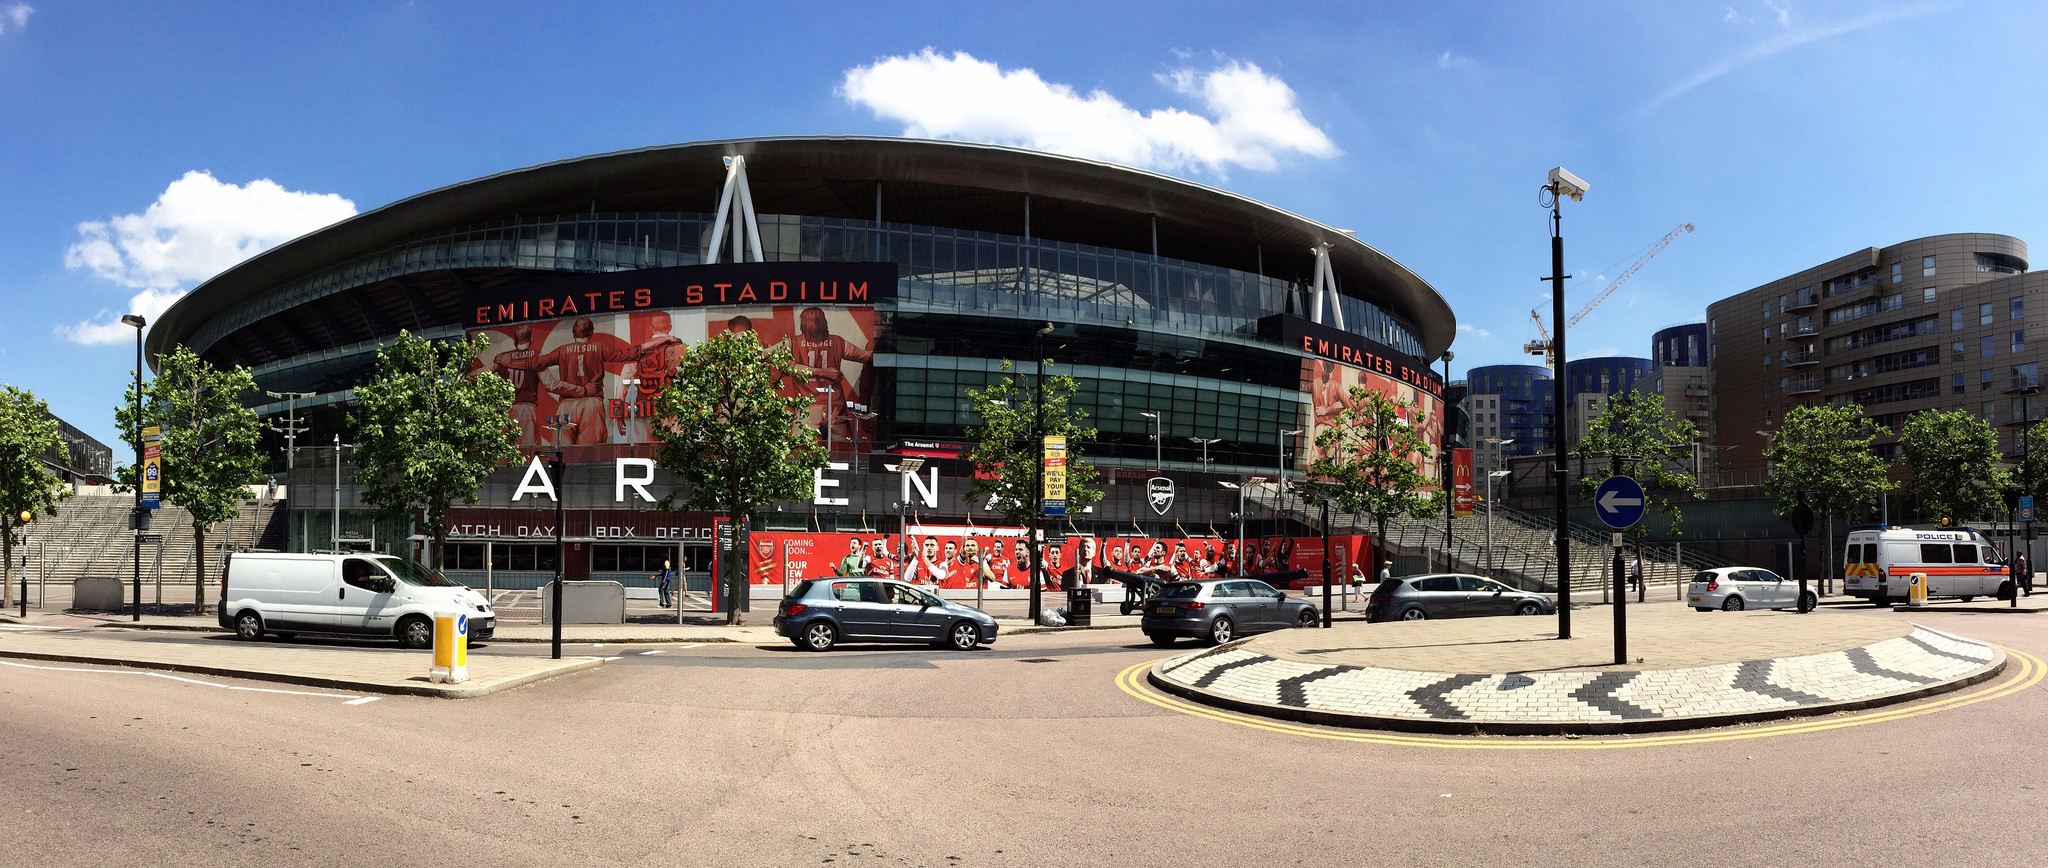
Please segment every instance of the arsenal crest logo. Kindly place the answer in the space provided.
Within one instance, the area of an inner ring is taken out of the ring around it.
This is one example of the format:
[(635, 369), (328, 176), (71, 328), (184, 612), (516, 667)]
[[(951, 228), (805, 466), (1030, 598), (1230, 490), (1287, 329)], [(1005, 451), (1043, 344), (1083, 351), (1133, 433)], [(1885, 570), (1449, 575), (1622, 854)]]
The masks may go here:
[(1147, 481), (1147, 495), (1149, 504), (1156, 514), (1163, 515), (1170, 509), (1175, 497), (1175, 489), (1173, 479), (1162, 477), (1153, 477)]

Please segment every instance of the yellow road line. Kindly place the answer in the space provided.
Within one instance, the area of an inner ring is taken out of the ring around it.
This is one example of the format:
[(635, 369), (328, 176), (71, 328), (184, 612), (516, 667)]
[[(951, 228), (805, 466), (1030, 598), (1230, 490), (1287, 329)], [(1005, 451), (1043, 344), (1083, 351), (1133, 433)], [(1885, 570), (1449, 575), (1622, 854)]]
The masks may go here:
[(2010, 662), (2019, 667), (2007, 680), (1974, 690), (1945, 694), (1927, 701), (1842, 716), (1823, 716), (1776, 724), (1706, 732), (1568, 739), (1536, 736), (1436, 736), (1348, 730), (1295, 723), (1225, 710), (1189, 701), (1161, 692), (1144, 682), (1144, 673), (1154, 663), (1140, 663), (1124, 669), (1115, 680), (1125, 694), (1160, 708), (1230, 724), (1285, 734), (1321, 739), (1396, 746), (1478, 750), (1604, 750), (1711, 743), (1817, 732), (1901, 720), (2002, 698), (2031, 688), (2048, 677), (2048, 664), (2030, 654), (2005, 647)]

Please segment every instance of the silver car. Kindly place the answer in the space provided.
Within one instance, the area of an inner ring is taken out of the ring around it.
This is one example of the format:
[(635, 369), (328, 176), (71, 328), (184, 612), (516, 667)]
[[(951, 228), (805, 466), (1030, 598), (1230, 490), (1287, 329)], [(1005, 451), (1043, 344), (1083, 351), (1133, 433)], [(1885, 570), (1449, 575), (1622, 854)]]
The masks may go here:
[(1317, 626), (1319, 617), (1316, 607), (1256, 579), (1213, 579), (1171, 583), (1144, 604), (1141, 629), (1154, 644), (1165, 648), (1181, 637), (1194, 637), (1212, 644), (1225, 644), (1237, 636), (1277, 629)]
[[(1796, 608), (1799, 603), (1797, 582), (1788, 580), (1767, 569), (1751, 567), (1723, 567), (1699, 572), (1688, 587), (1687, 602), (1698, 611), (1740, 611), (1748, 608), (1777, 609)], [(1811, 609), (1818, 599), (1810, 589), (1806, 596), (1806, 608)]]
[(1465, 574), (1428, 574), (1382, 581), (1367, 600), (1367, 621), (1415, 620), (1496, 615), (1542, 615), (1555, 613), (1555, 602), (1547, 595), (1519, 590), (1488, 578)]

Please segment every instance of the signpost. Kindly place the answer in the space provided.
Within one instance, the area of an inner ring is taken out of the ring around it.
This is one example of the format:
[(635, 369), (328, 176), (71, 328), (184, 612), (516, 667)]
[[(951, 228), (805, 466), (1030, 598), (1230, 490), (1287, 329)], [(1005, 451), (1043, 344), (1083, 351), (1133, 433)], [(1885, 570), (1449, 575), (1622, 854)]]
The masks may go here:
[(1062, 435), (1046, 435), (1043, 439), (1043, 458), (1042, 515), (1048, 517), (1062, 517), (1066, 515), (1067, 453), (1067, 438)]
[(1799, 543), (1796, 558), (1793, 562), (1793, 567), (1797, 570), (1798, 596), (1795, 611), (1801, 614), (1809, 612), (1808, 603), (1808, 580), (1804, 570), (1806, 553), (1806, 539), (1813, 529), (1816, 519), (1816, 515), (1803, 495), (1791, 515), (1789, 520), (1792, 528), (1799, 538)]
[(1596, 512), (1602, 523), (1614, 531), (1613, 584), (1613, 624), (1615, 665), (1627, 664), (1625, 579), (1621, 533), (1637, 524), (1644, 515), (1646, 500), (1642, 486), (1631, 477), (1616, 475), (1606, 479), (1597, 488), (1594, 496)]

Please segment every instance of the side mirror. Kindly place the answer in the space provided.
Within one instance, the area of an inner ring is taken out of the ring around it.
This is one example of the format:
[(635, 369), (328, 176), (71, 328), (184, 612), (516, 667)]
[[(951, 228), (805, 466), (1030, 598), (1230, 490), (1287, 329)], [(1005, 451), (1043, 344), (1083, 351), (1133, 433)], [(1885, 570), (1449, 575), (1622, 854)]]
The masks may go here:
[(378, 589), (380, 593), (391, 593), (395, 592), (396, 584), (395, 580), (387, 578), (379, 582)]
[(1276, 591), (1277, 599), (1283, 600), (1287, 598), (1286, 592), (1282, 591)]

